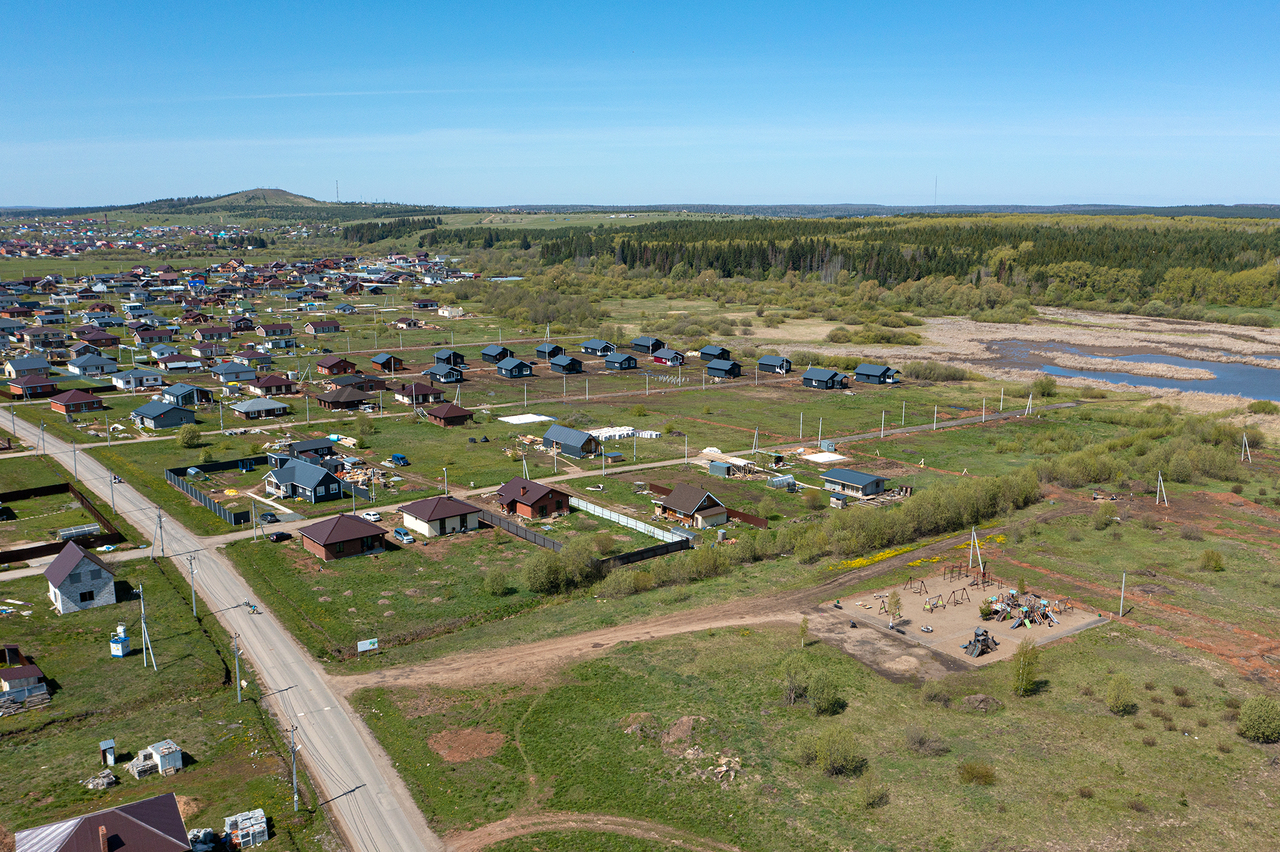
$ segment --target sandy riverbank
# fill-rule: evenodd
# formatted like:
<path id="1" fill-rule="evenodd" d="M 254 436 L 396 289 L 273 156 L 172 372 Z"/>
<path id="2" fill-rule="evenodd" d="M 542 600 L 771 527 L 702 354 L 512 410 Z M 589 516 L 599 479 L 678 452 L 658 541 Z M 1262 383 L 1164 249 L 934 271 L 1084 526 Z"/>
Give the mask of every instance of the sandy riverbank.
<path id="1" fill-rule="evenodd" d="M 1065 369 L 1106 372 L 1118 372 L 1133 375 L 1183 380 L 1211 380 L 1217 377 L 1215 373 L 1206 369 L 1181 367 L 1157 362 L 1134 362 L 1099 356 L 1090 357 L 1046 351 L 1034 351 L 1029 354 L 1049 364 L 1054 364 Z"/>

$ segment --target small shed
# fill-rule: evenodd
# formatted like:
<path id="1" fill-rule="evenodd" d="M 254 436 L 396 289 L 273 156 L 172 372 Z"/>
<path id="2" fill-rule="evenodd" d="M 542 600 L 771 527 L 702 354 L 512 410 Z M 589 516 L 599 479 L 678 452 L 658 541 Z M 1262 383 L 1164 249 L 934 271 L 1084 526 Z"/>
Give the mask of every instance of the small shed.
<path id="1" fill-rule="evenodd" d="M 731 356 L 730 350 L 717 345 L 711 344 L 702 348 L 699 352 L 700 359 L 704 361 L 729 360 Z"/>
<path id="2" fill-rule="evenodd" d="M 661 348 L 653 353 L 653 358 L 655 363 L 669 366 L 680 366 L 684 364 L 685 360 L 684 354 L 670 348 Z"/>
<path id="3" fill-rule="evenodd" d="M 630 347 L 634 352 L 652 355 L 665 347 L 665 343 L 660 339 L 649 336 L 640 336 L 631 341 Z"/>
<path id="4" fill-rule="evenodd" d="M 610 342 L 599 339 L 592 339 L 586 341 L 581 344 L 581 351 L 586 354 L 594 355 L 603 357 L 611 354 L 615 352 L 617 347 Z"/>
<path id="5" fill-rule="evenodd" d="M 555 343 L 547 342 L 537 347 L 536 352 L 537 357 L 548 361 L 559 356 L 563 355 L 565 351 L 563 347 Z"/>
<path id="6" fill-rule="evenodd" d="M 601 446 L 598 439 L 586 432 L 556 424 L 549 427 L 543 438 L 543 447 L 553 451 L 557 451 L 575 458 L 585 458 L 600 452 Z"/>
<path id="7" fill-rule="evenodd" d="M 888 366 L 864 363 L 857 366 L 854 372 L 854 379 L 859 382 L 877 384 L 889 384 L 896 383 L 899 371 Z"/>
<path id="8" fill-rule="evenodd" d="M 758 367 L 761 372 L 780 374 L 784 375 L 790 373 L 793 367 L 791 360 L 782 356 L 764 356 L 758 359 Z"/>
<path id="9" fill-rule="evenodd" d="M 371 362 L 382 371 L 387 371 L 392 373 L 404 370 L 404 361 L 400 358 L 392 354 L 386 353 L 380 353 L 372 358 Z"/>
<path id="10" fill-rule="evenodd" d="M 736 361 L 730 360 L 717 359 L 710 362 L 706 365 L 706 371 L 708 376 L 719 378 L 735 378 L 741 376 L 741 367 Z"/>
<path id="11" fill-rule="evenodd" d="M 445 384 L 456 383 L 463 381 L 463 374 L 457 367 L 438 362 L 422 373 L 434 381 Z"/>
<path id="12" fill-rule="evenodd" d="M 451 349 L 444 349 L 435 353 L 435 363 L 438 365 L 445 365 L 455 367 L 462 367 L 466 366 L 465 357 L 460 353 Z"/>
<path id="13" fill-rule="evenodd" d="M 848 388 L 848 375 L 832 370 L 815 367 L 811 367 L 802 375 L 802 384 L 806 387 L 821 389 L 837 389 Z"/>
<path id="14" fill-rule="evenodd" d="M 453 403 L 444 403 L 427 411 L 428 421 L 438 426 L 447 427 L 460 426 L 472 420 L 474 416 L 472 412 Z"/>

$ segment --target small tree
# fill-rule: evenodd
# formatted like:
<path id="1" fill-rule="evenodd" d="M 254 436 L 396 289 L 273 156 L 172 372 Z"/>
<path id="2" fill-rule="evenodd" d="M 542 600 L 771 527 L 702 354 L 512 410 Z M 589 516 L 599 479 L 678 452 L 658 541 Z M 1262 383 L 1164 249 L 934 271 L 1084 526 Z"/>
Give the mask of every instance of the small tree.
<path id="1" fill-rule="evenodd" d="M 1037 396 L 1044 397 L 1054 397 L 1057 393 L 1057 385 L 1056 378 L 1050 375 L 1042 375 L 1035 379 L 1032 384 L 1032 389 Z"/>
<path id="2" fill-rule="evenodd" d="M 186 449 L 192 449 L 200 446 L 201 440 L 201 433 L 199 429 L 195 424 L 190 423 L 182 426 L 177 430 L 176 437 L 176 441 L 179 447 Z"/>
<path id="3" fill-rule="evenodd" d="M 891 592 L 887 600 L 887 607 L 891 616 L 896 617 L 901 616 L 901 599 L 899 594 L 896 590 Z"/>
<path id="4" fill-rule="evenodd" d="M 807 687 L 808 671 L 802 660 L 796 657 L 789 657 L 784 660 L 782 667 L 783 687 L 783 700 L 786 705 L 791 706 L 807 696 Z"/>
<path id="5" fill-rule="evenodd" d="M 367 413 L 362 412 L 356 415 L 355 422 L 355 429 L 358 435 L 363 436 L 373 435 L 376 431 L 374 422 Z"/>
<path id="6" fill-rule="evenodd" d="M 1109 681 L 1106 692 L 1106 702 L 1109 710 L 1113 713 L 1123 716 L 1132 714 L 1138 709 L 1134 698 L 1132 685 L 1126 676 L 1116 675 Z"/>
<path id="7" fill-rule="evenodd" d="M 835 715 L 840 713 L 847 704 L 841 697 L 839 686 L 834 677 L 824 670 L 821 669 L 811 675 L 808 686 L 808 695 L 810 704 L 816 715 Z"/>
<path id="8" fill-rule="evenodd" d="M 1027 697 L 1036 691 L 1037 679 L 1037 669 L 1040 650 L 1033 640 L 1027 638 L 1020 643 L 1012 659 L 1014 672 L 1014 680 L 1013 691 L 1016 696 Z"/>
<path id="9" fill-rule="evenodd" d="M 1225 570 L 1225 564 L 1223 556 L 1219 551 L 1212 549 L 1207 549 L 1201 553 L 1200 568 L 1207 571 L 1220 572 Z"/>
<path id="10" fill-rule="evenodd" d="M 1238 732 L 1243 738 L 1260 743 L 1271 743 L 1280 742 L 1280 704 L 1273 699 L 1263 696 L 1257 696 L 1244 702 L 1240 709 Z"/>
<path id="11" fill-rule="evenodd" d="M 484 589 L 490 596 L 499 597 L 505 596 L 508 592 L 508 580 L 507 575 L 501 568 L 490 568 L 486 574 L 484 582 Z"/>

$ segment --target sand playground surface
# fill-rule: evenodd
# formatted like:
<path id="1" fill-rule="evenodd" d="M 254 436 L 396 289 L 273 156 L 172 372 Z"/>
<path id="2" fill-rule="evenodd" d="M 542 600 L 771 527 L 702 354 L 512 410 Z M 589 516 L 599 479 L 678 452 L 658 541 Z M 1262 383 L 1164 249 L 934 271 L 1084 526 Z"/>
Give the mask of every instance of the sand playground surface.
<path id="1" fill-rule="evenodd" d="M 931 676 L 930 651 L 963 664 L 982 665 L 1010 658 L 1023 640 L 1030 637 L 1038 646 L 1109 621 L 1096 612 L 1077 607 L 1071 601 L 1039 599 L 1033 590 L 1020 597 L 1012 586 L 1003 584 L 989 575 L 985 587 L 975 574 L 951 571 L 919 578 L 907 585 L 891 587 L 839 600 L 839 609 L 834 600 L 821 604 L 822 623 L 818 626 L 825 637 L 838 643 L 875 641 L 874 633 L 889 634 L 890 617 L 881 606 L 895 590 L 901 599 L 901 618 L 894 618 L 892 636 L 918 644 L 924 653 L 910 651 L 880 665 L 901 676 Z M 1022 618 L 983 621 L 979 611 L 980 603 L 993 597 L 1006 600 L 1018 596 L 1019 604 L 1027 603 L 1030 616 L 1039 601 L 1048 600 L 1041 608 L 1050 610 L 1057 624 L 1046 617 L 1027 626 Z M 973 659 L 961 647 L 972 639 L 976 627 L 983 627 L 999 643 L 997 648 Z M 942 668 L 956 670 L 944 662 Z M 926 611 L 926 603 L 936 603 Z"/>

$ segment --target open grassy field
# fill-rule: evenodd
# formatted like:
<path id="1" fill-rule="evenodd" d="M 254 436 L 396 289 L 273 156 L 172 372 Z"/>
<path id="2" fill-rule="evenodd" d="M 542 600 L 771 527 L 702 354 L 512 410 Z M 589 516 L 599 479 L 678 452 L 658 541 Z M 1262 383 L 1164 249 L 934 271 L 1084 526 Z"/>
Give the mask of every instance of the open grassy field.
<path id="1" fill-rule="evenodd" d="M 222 817 L 260 806 L 267 811 L 277 841 L 299 850 L 328 850 L 340 848 L 304 775 L 299 778 L 304 805 L 296 816 L 292 808 L 287 744 L 259 706 L 257 687 L 248 687 L 243 704 L 236 704 L 230 639 L 202 605 L 198 624 L 192 618 L 182 574 L 167 563 L 140 561 L 114 564 L 118 590 L 135 592 L 121 603 L 60 617 L 49 608 L 43 576 L 4 581 L 4 595 L 34 604 L 32 615 L 0 617 L 0 642 L 15 643 L 38 664 L 54 687 L 50 706 L 0 719 L 0 733 L 9 765 L 22 768 L 0 778 L 0 822 L 10 832 L 165 792 L 178 794 L 188 827 L 222 827 Z M 171 737 L 186 753 L 183 770 L 173 777 L 152 776 L 136 781 L 122 766 L 147 745 Z M 76 783 L 99 771 L 97 742 L 116 739 L 118 786 L 97 793 Z M 145 592 L 149 630 L 158 659 L 158 671 L 141 666 L 138 588 Z M 111 659 L 107 640 L 119 621 L 125 624 L 135 650 L 126 659 Z"/>
<path id="2" fill-rule="evenodd" d="M 5 506 L 15 514 L 14 520 L 0 522 L 0 541 L 6 548 L 57 540 L 56 530 L 96 522 L 70 493 L 7 502 Z M 43 457 L 0 459 L 0 491 L 22 488 L 30 488 L 71 481 L 70 473 Z M 122 516 L 113 511 L 109 502 L 96 499 L 88 489 L 80 490 L 126 539 L 119 547 L 142 543 L 149 540 Z"/>
<path id="3" fill-rule="evenodd" d="M 129 417 L 130 412 L 150 401 L 149 395 L 134 395 L 123 394 L 104 396 L 104 411 L 72 415 L 73 423 L 68 423 L 64 414 L 53 410 L 47 400 L 11 405 L 10 412 L 33 426 L 44 426 L 45 433 L 69 443 L 74 440 L 77 444 L 106 443 L 106 433 L 109 426 L 120 424 L 126 429 L 112 431 L 111 443 L 128 441 L 143 436 L 143 431 L 139 429 Z M 161 435 L 172 434 L 174 430 L 164 430 L 157 433 Z"/>
<path id="4" fill-rule="evenodd" d="M 1156 639 L 1119 627 L 1092 631 L 1046 651 L 1037 694 L 1022 700 L 1011 695 L 1009 664 L 954 675 L 927 689 L 889 682 L 834 650 L 815 644 L 799 652 L 795 630 L 750 629 L 718 631 L 630 646 L 525 688 L 371 690 L 357 696 L 357 706 L 396 761 L 433 828 L 463 832 L 520 812 L 610 814 L 655 822 L 747 850 L 1042 848 L 1047 836 L 1065 849 L 1117 843 L 1130 849 L 1217 849 L 1225 836 L 1256 845 L 1280 828 L 1272 811 L 1248 805 L 1273 782 L 1275 748 L 1254 746 L 1235 736 L 1230 704 L 1257 690 L 1220 665 Z M 819 718 L 805 702 L 789 707 L 782 701 L 782 667 L 790 660 L 833 683 L 845 710 Z M 828 776 L 798 754 L 807 738 L 834 731 L 849 738 L 856 756 L 847 775 Z M 1127 718 L 1109 713 L 1100 695 L 1112 677 L 1127 676 L 1138 692 L 1141 713 Z M 1004 708 L 984 713 L 964 709 L 964 695 L 994 695 Z M 979 765 L 979 778 L 991 784 L 968 782 L 958 769 L 968 761 Z M 1172 731 L 1146 710 L 1168 712 Z M 721 778 L 707 770 L 719 764 L 735 770 Z M 464 741 L 486 745 L 459 751 Z M 1175 687 L 1187 704 L 1175 706 Z"/>

